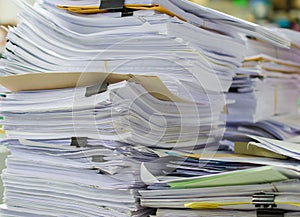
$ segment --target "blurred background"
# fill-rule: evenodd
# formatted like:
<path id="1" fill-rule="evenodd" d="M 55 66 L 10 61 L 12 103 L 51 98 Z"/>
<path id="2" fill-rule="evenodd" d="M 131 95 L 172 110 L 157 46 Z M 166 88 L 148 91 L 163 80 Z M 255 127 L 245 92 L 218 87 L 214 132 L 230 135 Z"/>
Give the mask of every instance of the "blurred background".
<path id="1" fill-rule="evenodd" d="M 20 9 L 10 0 L 0 0 L 0 26 L 4 26 L 6 27 L 10 25 L 16 25 L 17 23 L 17 14 L 18 14 Z M 6 33 L 5 29 L 1 28 L 0 29 L 0 55 L 2 51 L 6 41 L 5 39 Z M 32 4 L 34 3 L 34 0 L 26 0 Z"/>
<path id="2" fill-rule="evenodd" d="M 293 29 L 300 32 L 300 0 L 190 0 L 192 1 L 218 10 L 237 17 L 266 26 L 272 26 Z"/>
<path id="3" fill-rule="evenodd" d="M 13 24 L 13 25 L 17 23 L 17 13 L 19 12 L 19 8 L 14 4 L 12 0 L 0 0 L 0 24 L 3 25 L 9 25 Z M 35 1 L 33 0 L 26 0 L 32 4 Z"/>

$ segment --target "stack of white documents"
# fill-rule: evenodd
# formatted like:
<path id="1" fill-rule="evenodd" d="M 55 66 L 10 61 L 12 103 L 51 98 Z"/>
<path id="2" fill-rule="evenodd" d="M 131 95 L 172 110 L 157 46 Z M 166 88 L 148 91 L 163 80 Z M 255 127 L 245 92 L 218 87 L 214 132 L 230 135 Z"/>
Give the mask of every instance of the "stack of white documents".
<path id="1" fill-rule="evenodd" d="M 222 102 L 199 103 L 187 101 L 175 95 L 167 89 L 157 76 L 140 76 L 97 73 L 43 73 L 6 77 L 0 78 L 3 81 L 27 80 L 26 84 L 30 89 L 38 89 L 32 91 L 22 91 L 7 95 L 1 102 L 1 114 L 5 117 L 2 123 L 8 137 L 14 139 L 24 138 L 31 139 L 49 139 L 79 137 L 134 143 L 146 146 L 165 148 L 182 147 L 193 147 L 197 145 L 212 143 L 218 140 L 223 134 L 223 128 L 219 126 L 223 123 L 219 121 L 223 106 Z M 82 80 L 90 79 L 92 83 L 102 80 L 103 84 L 85 87 L 54 89 L 58 84 L 51 84 L 48 79 L 64 79 L 66 74 L 69 78 L 73 76 Z M 46 90 L 38 90 L 42 81 L 53 86 Z M 66 81 L 67 85 L 72 85 L 70 81 Z M 74 85 L 79 82 L 75 81 Z"/>
<path id="2" fill-rule="evenodd" d="M 176 17 L 171 16 L 162 10 L 147 10 L 143 7 L 133 12 L 133 16 L 121 17 L 121 13 L 101 13 L 87 14 L 73 13 L 56 7 L 56 3 L 64 5 L 73 5 L 74 1 L 59 2 L 45 1 L 36 4 L 34 8 L 20 0 L 19 4 L 24 9 L 20 16 L 20 22 L 18 26 L 10 29 L 8 36 L 9 42 L 4 53 L 5 59 L 0 62 L 2 74 L 16 74 L 32 72 L 60 71 L 81 72 L 104 72 L 145 74 L 149 73 L 158 75 L 173 92 L 179 95 L 186 93 L 197 99 L 200 95 L 190 94 L 201 89 L 212 91 L 227 91 L 230 87 L 235 68 L 239 66 L 244 56 L 244 42 L 239 36 L 202 28 L 195 26 Z M 78 7 L 82 7 L 80 2 Z"/>
<path id="3" fill-rule="evenodd" d="M 144 180 L 149 185 L 147 190 L 140 190 L 141 198 L 141 204 L 148 207 L 159 208 L 155 216 L 167 216 L 167 213 L 174 209 L 171 213 L 176 211 L 179 213 L 174 216 L 194 216 L 198 213 L 198 216 L 227 216 L 224 214 L 229 212 L 233 215 L 244 213 L 248 216 L 257 216 L 253 214 L 259 207 L 255 202 L 261 198 L 266 199 L 271 198 L 271 204 L 275 205 L 276 209 L 286 213 L 293 211 L 299 212 L 299 202 L 300 193 L 297 189 L 299 182 L 299 173 L 294 170 L 273 166 L 257 166 L 252 168 L 214 174 L 189 177 L 174 178 L 150 173 L 145 163 L 142 168 L 142 172 Z M 213 209 L 219 211 L 207 211 Z M 264 208 L 270 208 L 269 205 Z"/>
<path id="4" fill-rule="evenodd" d="M 6 216 L 117 216 L 145 216 L 151 212 L 151 210 L 140 207 L 135 190 L 138 186 L 134 178 L 139 176 L 133 172 L 138 170 L 138 160 L 127 156 L 117 149 L 126 151 L 126 144 L 120 144 L 107 141 L 88 141 L 85 147 L 81 147 L 71 146 L 71 139 L 58 139 L 54 140 L 7 140 L 1 142 L 10 148 L 12 154 L 7 160 L 7 169 L 2 173 L 5 189 L 5 194 L 4 198 L 7 208 L 0 211 L 1 215 Z"/>
<path id="5" fill-rule="evenodd" d="M 292 75 L 280 76 L 269 76 L 254 74 L 251 75 L 247 74 L 247 69 L 239 70 L 239 72 L 243 74 L 239 74 L 234 78 L 233 83 L 229 92 L 227 95 L 227 99 L 234 102 L 228 104 L 228 111 L 227 122 L 234 123 L 252 123 L 268 119 L 276 115 L 286 115 L 299 114 L 297 104 L 300 94 L 298 80 Z"/>
<path id="6" fill-rule="evenodd" d="M 144 216 L 153 211 L 140 206 L 136 189 L 144 188 L 144 183 L 140 178 L 140 166 L 142 162 L 151 162 L 158 167 L 169 158 L 160 160 L 156 150 L 170 150 L 175 149 L 190 150 L 210 144 L 214 145 L 218 142 L 223 134 L 223 129 L 220 125 L 219 117 L 223 107 L 222 102 L 212 104 L 191 102 L 175 95 L 167 89 L 157 76 L 141 76 L 100 73 L 67 73 L 40 73 L 1 77 L 0 81 L 2 85 L 16 92 L 8 93 L 2 97 L 1 106 L 1 114 L 4 118 L 1 123 L 9 139 L 1 141 L 11 150 L 12 155 L 7 161 L 7 168 L 3 176 L 4 184 L 6 191 L 4 200 L 7 208 L 1 211 L 4 215 L 17 216 L 35 215 L 56 216 Z"/>
<path id="7" fill-rule="evenodd" d="M 300 37 L 300 33 L 284 30 L 278 30 L 292 41 L 293 45 L 290 49 L 282 48 L 276 48 L 260 41 L 251 39 L 247 40 L 247 56 L 244 60 L 242 65 L 237 71 L 237 75 L 234 77 L 232 85 L 226 97 L 233 102 L 228 104 L 228 116 L 227 121 L 228 125 L 228 129 L 227 133 L 231 135 L 237 131 L 245 133 L 283 140 L 296 136 L 299 132 L 299 126 L 295 120 L 299 120 L 299 116 L 298 101 L 300 96 L 299 83 L 299 75 L 300 71 L 299 58 L 299 41 L 296 36 Z"/>
<path id="8" fill-rule="evenodd" d="M 192 216 L 196 213 L 185 208 L 222 208 L 254 210 L 251 202 L 252 192 L 237 194 L 239 198 L 215 194 L 219 201 L 224 199 L 227 203 L 216 204 L 213 197 L 198 199 L 196 193 L 200 188 L 211 187 L 208 192 L 219 185 L 235 186 L 294 180 L 299 177 L 293 166 L 282 168 L 275 162 L 249 163 L 227 162 L 220 166 L 220 161 L 213 161 L 210 157 L 201 162 L 198 157 L 190 156 L 191 152 L 214 150 L 223 136 L 224 130 L 224 120 L 220 117 L 226 103 L 223 93 L 228 91 L 238 68 L 245 56 L 245 45 L 240 33 L 256 37 L 271 44 L 286 48 L 290 46 L 290 40 L 278 33 L 195 4 L 185 0 L 163 0 L 138 2 L 129 0 L 123 5 L 131 16 L 123 16 L 125 12 L 113 12 L 99 8 L 98 1 L 38 1 L 33 8 L 24 1 L 17 1 L 23 10 L 18 27 L 10 27 L 4 59 L 0 60 L 1 75 L 22 75 L 0 78 L 2 84 L 13 92 L 2 98 L 1 107 L 2 122 L 8 138 L 1 142 L 11 149 L 12 155 L 7 162 L 7 168 L 3 176 L 6 189 L 5 206 L 0 213 L 6 216 L 146 216 L 153 212 L 153 208 L 159 208 L 156 214 L 160 216 L 168 216 L 169 209 L 180 209 L 177 215 Z M 290 191 L 283 190 L 289 197 L 280 197 L 276 204 L 287 210 L 299 210 L 293 204 L 299 197 L 290 197 Z M 178 196 L 164 197 L 160 191 L 194 187 L 195 196 L 179 192 Z M 145 183 L 155 192 L 154 200 L 147 197 L 147 191 L 140 191 Z M 149 165 L 158 175 L 157 179 L 146 169 Z M 217 216 L 219 212 L 204 211 L 206 216 Z M 237 200 L 243 201 L 235 207 Z M 228 177 L 223 184 L 223 177 Z M 198 164 L 205 165 L 199 169 Z"/>

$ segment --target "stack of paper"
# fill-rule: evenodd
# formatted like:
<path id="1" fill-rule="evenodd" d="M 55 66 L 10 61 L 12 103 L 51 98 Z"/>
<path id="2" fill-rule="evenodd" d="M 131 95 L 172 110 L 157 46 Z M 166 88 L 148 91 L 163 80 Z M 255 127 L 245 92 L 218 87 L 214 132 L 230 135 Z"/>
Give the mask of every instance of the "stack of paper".
<path id="1" fill-rule="evenodd" d="M 299 75 L 300 71 L 299 58 L 300 51 L 297 43 L 299 43 L 296 37 L 300 33 L 282 30 L 279 32 L 283 33 L 292 40 L 294 46 L 290 49 L 280 48 L 276 48 L 260 41 L 249 39 L 247 42 L 247 57 L 244 59 L 243 64 L 237 71 L 237 75 L 233 78 L 233 83 L 226 97 L 233 102 L 228 105 L 227 131 L 227 135 L 231 135 L 237 132 L 250 134 L 279 139 L 281 140 L 296 136 L 299 132 L 299 124 L 294 120 L 299 120 L 299 116 L 298 101 L 300 96 L 299 83 Z"/>
<path id="2" fill-rule="evenodd" d="M 227 121 L 233 123 L 251 123 L 268 119 L 275 115 L 298 114 L 297 102 L 300 94 L 298 81 L 292 75 L 286 76 L 277 75 L 264 77 L 264 75 L 254 74 L 249 75 L 247 69 L 239 70 L 239 72 L 243 74 L 239 74 L 234 78 L 233 83 L 229 92 L 226 97 L 234 102 L 228 105 L 228 116 Z M 261 73 L 263 71 L 259 69 Z"/>
<path id="3" fill-rule="evenodd" d="M 92 82 L 103 81 L 102 86 L 81 87 L 64 89 L 27 91 L 9 94 L 1 101 L 1 112 L 5 117 L 2 123 L 9 138 L 49 139 L 79 137 L 84 137 L 140 144 L 146 146 L 165 148 L 182 147 L 186 148 L 216 142 L 223 134 L 223 130 L 220 126 L 219 116 L 223 108 L 222 102 L 208 103 L 195 103 L 187 101 L 172 94 L 163 84 L 157 76 L 141 76 L 95 73 L 84 73 L 83 78 L 88 79 Z M 63 79 L 65 75 L 69 77 L 73 76 L 82 79 L 81 73 L 46 73 L 40 74 L 25 75 L 0 78 L 4 85 L 10 81 L 23 80 L 31 80 L 25 84 L 31 89 L 37 89 L 41 84 L 42 79 L 49 84 L 48 78 Z M 49 89 L 57 88 L 57 84 L 50 84 Z M 72 86 L 72 81 L 66 81 L 67 85 Z M 76 80 L 73 85 L 79 84 Z M 10 83 L 7 87 L 12 86 Z"/>
<path id="4" fill-rule="evenodd" d="M 284 47 L 289 47 L 291 43 L 290 39 L 286 37 L 282 34 L 277 33 L 256 24 L 245 21 L 237 18 L 214 10 L 209 8 L 204 7 L 200 5 L 187 0 L 172 0 L 168 1 L 160 0 L 156 0 L 155 2 L 173 12 L 189 22 L 194 24 L 198 26 L 202 26 L 213 29 L 229 34 L 243 33 L 260 39 L 270 43 L 277 46 Z"/>
<path id="5" fill-rule="evenodd" d="M 39 215 L 52 216 L 144 216 L 152 210 L 140 207 L 135 189 L 143 187 L 143 183 L 140 177 L 140 163 L 150 161 L 159 166 L 162 162 L 156 161 L 160 156 L 149 147 L 156 147 L 160 149 L 188 149 L 216 142 L 223 133 L 223 129 L 219 127 L 219 116 L 223 106 L 217 105 L 211 111 L 210 104 L 202 104 L 188 101 L 178 97 L 170 92 L 156 76 L 142 76 L 96 73 L 84 73 L 84 80 L 80 82 L 81 73 L 44 73 L 4 77 L 0 78 L 1 85 L 18 92 L 8 94 L 2 98 L 1 107 L 1 114 L 5 118 L 2 122 L 8 138 L 1 142 L 11 149 L 12 155 L 7 162 L 7 168 L 3 176 L 4 184 L 6 189 L 5 198 L 7 209 L 2 210 L 3 214 L 13 216 Z M 52 79 L 62 82 L 51 83 Z M 100 199 L 97 195 L 102 195 Z"/>
<path id="6" fill-rule="evenodd" d="M 288 216 L 299 215 L 299 193 L 296 189 L 299 183 L 299 145 L 291 142 L 287 143 L 260 137 L 249 136 L 255 141 L 241 141 L 236 137 L 225 137 L 231 141 L 225 140 L 221 142 L 219 149 L 230 149 L 225 151 L 202 150 L 202 154 L 191 155 L 187 152 L 165 151 L 166 152 L 156 151 L 160 156 L 168 156 L 169 160 L 165 165 L 158 168 L 150 163 L 144 163 L 141 172 L 143 181 L 148 184 L 148 190 L 140 190 L 141 198 L 141 204 L 148 207 L 157 208 L 156 216 L 226 216 L 226 212 L 231 216 L 256 216 L 256 209 L 269 207 L 271 206 L 261 207 L 255 203 L 256 194 L 262 192 L 264 199 L 272 197 L 272 204 Z M 228 116 L 227 120 L 229 129 L 227 135 L 234 135 L 246 132 L 283 140 L 292 137 L 299 142 L 299 126 L 296 122 L 299 118 L 297 104 L 299 96 L 299 65 L 296 61 L 256 54 L 245 59 L 242 67 L 238 69 L 232 85 L 227 96 L 229 103 L 227 107 Z M 288 49 L 282 48 L 277 50 L 283 50 L 288 54 Z M 193 14 L 197 14 L 197 9 L 191 10 Z M 200 209 L 193 212 L 189 209 Z M 276 47 L 269 45 L 274 51 Z M 296 213 L 286 213 L 291 211 L 296 211 Z M 270 189 L 264 188 L 271 185 Z M 294 48 L 289 51 L 294 52 Z"/>
<path id="7" fill-rule="evenodd" d="M 145 74 L 149 73 L 159 75 L 170 89 L 179 95 L 187 93 L 192 97 L 201 98 L 201 96 L 191 93 L 198 92 L 202 89 L 213 91 L 227 91 L 230 86 L 235 68 L 239 66 L 244 56 L 244 42 L 239 37 L 197 27 L 160 11 L 142 9 L 133 11 L 133 16 L 123 17 L 118 13 L 77 14 L 56 8 L 52 1 L 44 1 L 33 8 L 21 0 L 23 11 L 20 15 L 20 24 L 15 28 L 11 28 L 8 34 L 9 42 L 4 53 L 6 59 L 1 61 L 1 74 L 15 74 L 32 72 L 59 71 L 109 72 L 122 73 Z M 64 4 L 74 4 L 73 0 L 59 3 Z"/>
<path id="8" fill-rule="evenodd" d="M 124 3 L 124 8 L 131 10 L 142 10 L 155 11 L 167 14 L 171 16 L 175 16 L 196 26 L 199 26 L 230 35 L 237 35 L 237 32 L 244 33 L 253 37 L 257 37 L 274 45 L 282 47 L 289 47 L 291 43 L 290 39 L 286 37 L 280 32 L 273 32 L 273 30 L 268 29 L 253 23 L 248 22 L 237 18 L 194 3 L 186 0 L 173 0 L 169 1 L 159 0 L 148 0 L 136 2 L 137 1 L 126 0 Z M 71 0 L 59 1 L 52 1 L 46 0 L 47 4 L 56 5 L 61 8 L 71 12 L 83 14 L 90 14 L 107 12 L 101 5 L 99 10 L 99 1 L 93 0 L 88 2 L 82 1 L 77 1 L 75 2 Z"/>
<path id="9" fill-rule="evenodd" d="M 296 216 L 299 212 L 299 199 L 300 193 L 297 189 L 299 184 L 300 171 L 299 162 L 299 144 L 283 142 L 266 138 L 251 136 L 247 137 L 243 136 L 238 137 L 230 139 L 241 142 L 227 143 L 228 148 L 234 150 L 235 154 L 231 151 L 215 151 L 204 150 L 199 154 L 191 154 L 182 152 L 170 151 L 155 151 L 161 156 L 169 156 L 168 162 L 164 167 L 156 168 L 156 165 L 149 162 L 143 163 L 141 170 L 142 180 L 148 184 L 147 190 L 140 190 L 141 198 L 141 204 L 148 207 L 157 208 L 156 216 L 167 216 L 174 213 L 175 216 L 226 216 L 226 213 L 230 213 L 230 216 L 237 216 L 242 214 L 246 216 L 257 216 L 255 209 L 265 208 L 257 206 L 255 197 L 264 198 L 262 204 L 267 203 L 265 207 L 270 208 L 269 199 L 271 197 L 272 204 L 275 204 L 276 209 L 282 210 L 285 216 Z M 222 146 L 227 146 L 224 141 Z"/>
<path id="10" fill-rule="evenodd" d="M 18 27 L 10 28 L 8 35 L 9 41 L 0 64 L 1 75 L 25 74 L 16 76 L 0 77 L 0 83 L 13 92 L 2 98 L 0 111 L 4 118 L 2 122 L 8 138 L 1 142 L 11 149 L 12 155 L 7 162 L 7 168 L 3 176 L 6 189 L 5 206 L 0 213 L 7 216 L 146 216 L 152 213 L 161 216 L 168 216 L 178 208 L 182 216 L 195 215 L 194 211 L 185 209 L 203 208 L 207 209 L 218 208 L 255 210 L 250 199 L 256 191 L 268 189 L 255 186 L 262 183 L 291 181 L 296 184 L 299 177 L 297 165 L 287 163 L 282 168 L 280 160 L 261 160 L 255 163 L 245 158 L 243 162 L 230 159 L 212 159 L 224 132 L 224 121 L 220 115 L 224 109 L 226 102 L 223 93 L 228 91 L 238 68 L 241 64 L 246 50 L 240 33 L 256 37 L 266 42 L 285 48 L 290 46 L 290 40 L 278 33 L 195 4 L 184 0 L 158 1 L 125 1 L 124 10 L 118 12 L 99 8 L 98 1 L 54 1 L 46 0 L 37 3 L 34 8 L 23 1 L 17 1 L 23 9 Z M 275 204 L 287 210 L 298 210 L 297 204 L 298 196 L 283 188 L 282 192 L 288 196 L 276 197 Z M 240 185 L 251 185 L 255 190 L 238 193 Z M 287 86 L 294 83 L 288 77 L 280 86 L 289 93 Z M 226 216 L 218 212 L 204 211 L 206 216 Z M 173 189 L 194 188 L 187 194 L 182 191 L 173 193 Z M 208 197 L 201 197 L 196 193 L 205 187 Z M 202 160 L 195 153 L 205 152 L 210 156 Z M 250 78 L 241 85 L 255 87 Z M 232 195 L 223 195 L 227 186 Z M 234 81 L 237 88 L 241 88 L 240 83 Z M 145 183 L 150 191 L 144 191 Z M 172 193 L 166 197 L 164 191 Z M 214 189 L 221 193 L 213 194 Z M 258 82 L 257 87 L 265 85 Z M 235 211 L 237 215 L 245 212 Z M 221 185 L 226 186 L 222 189 L 217 187 Z M 160 208 L 157 212 L 151 208 Z"/>
<path id="11" fill-rule="evenodd" d="M 299 173 L 292 170 L 271 166 L 267 166 L 257 167 L 229 172 L 225 172 L 217 174 L 197 176 L 186 178 L 168 178 L 161 176 L 154 177 L 145 166 L 141 169 L 144 176 L 144 181 L 148 183 L 148 190 L 143 190 L 139 191 L 141 195 L 141 204 L 148 207 L 159 208 L 156 216 L 166 216 L 170 208 L 175 209 L 179 212 L 178 216 L 193 216 L 198 212 L 192 212 L 186 208 L 195 209 L 199 209 L 198 215 L 214 216 L 218 214 L 224 216 L 221 211 L 214 213 L 206 210 L 213 209 L 224 209 L 231 213 L 236 215 L 242 210 L 253 211 L 257 208 L 253 200 L 256 193 L 260 193 L 264 195 L 273 195 L 275 207 L 289 211 L 299 211 L 299 198 L 300 192 L 296 190 L 299 183 Z M 253 216 L 252 212 L 248 213 Z"/>
<path id="12" fill-rule="evenodd" d="M 12 154 L 7 161 L 7 168 L 3 173 L 3 178 L 5 190 L 4 200 L 7 208 L 0 211 L 1 215 L 6 216 L 117 216 L 144 216 L 152 212 L 150 210 L 141 208 L 139 204 L 134 190 L 137 186 L 134 176 L 138 177 L 138 174 L 134 174 L 138 167 L 139 160 L 129 157 L 121 151 L 127 145 L 104 141 L 88 141 L 85 147 L 79 148 L 75 146 L 70 146 L 72 140 L 68 139 L 57 139 L 55 140 L 23 140 L 19 142 L 16 140 L 8 140 L 1 142 L 10 148 Z"/>
<path id="13" fill-rule="evenodd" d="M 215 143 L 222 137 L 223 131 L 220 114 L 225 104 L 225 98 L 221 93 L 229 89 L 235 68 L 239 66 L 245 49 L 243 41 L 239 38 L 199 28 L 161 11 L 136 10 L 131 17 L 121 17 L 121 13 L 109 13 L 85 15 L 75 14 L 56 8 L 52 1 L 44 1 L 33 8 L 24 2 L 19 1 L 23 11 L 20 16 L 20 24 L 15 28 L 11 28 L 8 34 L 9 41 L 1 63 L 1 75 L 22 74 L 33 72 L 53 72 L 62 71 L 70 73 L 61 75 L 56 73 L 32 76 L 2 77 L 3 85 L 17 93 L 9 94 L 2 100 L 1 111 L 4 117 L 3 123 L 8 139 L 1 142 L 11 149 L 12 155 L 7 162 L 7 168 L 3 176 L 6 191 L 5 198 L 6 207 L 0 211 L 2 215 L 12 216 L 147 216 L 153 209 L 140 207 L 136 189 L 142 187 L 139 165 L 143 162 L 155 160 L 159 157 L 150 147 L 191 149 Z M 133 76 L 126 73 L 145 75 L 159 75 L 163 83 L 155 77 Z M 93 4 L 93 2 L 75 2 L 81 5 Z M 117 77 L 110 72 L 118 72 Z M 101 74 L 94 72 L 106 72 Z M 74 72 L 85 72 L 80 74 Z"/>

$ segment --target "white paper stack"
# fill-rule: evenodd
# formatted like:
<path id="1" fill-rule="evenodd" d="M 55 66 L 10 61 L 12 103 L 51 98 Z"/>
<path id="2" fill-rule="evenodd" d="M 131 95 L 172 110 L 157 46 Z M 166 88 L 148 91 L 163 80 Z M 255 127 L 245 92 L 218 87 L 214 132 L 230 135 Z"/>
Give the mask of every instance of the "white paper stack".
<path id="1" fill-rule="evenodd" d="M 2 123 L 9 138 L 16 139 L 22 138 L 33 139 L 49 139 L 79 137 L 87 137 L 95 139 L 118 141 L 138 144 L 146 146 L 165 148 L 181 147 L 186 148 L 215 142 L 223 133 L 219 117 L 223 107 L 222 102 L 200 103 L 189 102 L 172 94 L 157 77 L 127 75 L 131 80 L 111 83 L 113 74 L 110 74 L 111 79 L 105 80 L 110 84 L 101 92 L 97 94 L 87 95 L 95 86 L 48 90 L 23 91 L 7 95 L 1 102 L 1 113 L 5 117 Z M 43 74 L 27 75 L 31 80 L 32 85 L 54 75 L 59 79 L 66 73 L 55 73 L 51 74 Z M 102 73 L 84 73 L 85 79 L 88 75 L 101 77 Z"/>
<path id="2" fill-rule="evenodd" d="M 239 33 L 255 36 L 276 46 L 290 47 L 290 40 L 261 27 L 194 4 L 184 0 L 160 1 L 125 1 L 124 7 L 133 10 L 132 15 L 124 17 L 122 12 L 100 11 L 98 1 L 46 1 L 37 2 L 34 8 L 22 1 L 17 2 L 23 9 L 18 27 L 10 28 L 4 59 L 0 60 L 1 75 L 22 75 L 0 78 L 1 83 L 13 92 L 1 100 L 1 113 L 4 117 L 3 123 L 8 139 L 1 142 L 12 149 L 12 155 L 7 162 L 7 168 L 3 176 L 6 189 L 5 206 L 0 212 L 6 216 L 146 216 L 152 212 L 152 208 L 183 208 L 186 201 L 183 194 L 164 203 L 147 201 L 142 192 L 142 207 L 137 193 L 146 183 L 150 189 L 168 189 L 176 179 L 194 179 L 228 175 L 227 185 L 238 185 L 244 170 L 249 180 L 241 184 L 255 184 L 268 181 L 283 181 L 293 178 L 298 178 L 298 174 L 271 165 L 255 168 L 252 164 L 233 162 L 218 166 L 218 162 L 208 159 L 204 161 L 207 167 L 197 168 L 198 158 L 187 162 L 181 161 L 191 153 L 216 149 L 224 131 L 224 120 L 220 117 L 226 103 L 223 93 L 227 92 L 232 83 L 232 79 L 244 58 L 245 45 Z M 158 184 L 151 181 L 152 175 L 139 167 L 144 162 L 160 173 Z M 168 210 L 160 209 L 156 214 L 164 216 Z M 207 210 L 207 215 L 218 215 Z M 182 212 L 193 215 L 194 211 Z M 232 203 L 234 198 L 225 198 Z M 241 202 L 249 201 L 248 197 Z M 72 86 L 67 82 L 72 80 Z"/>
<path id="3" fill-rule="evenodd" d="M 63 79 L 63 75 L 69 76 L 75 73 L 43 73 L 6 77 L 1 78 L 1 84 L 12 89 L 23 89 L 23 91 L 8 94 L 2 98 L 1 107 L 1 114 L 5 118 L 2 122 L 8 139 L 1 142 L 8 146 L 12 153 L 7 162 L 7 168 L 3 176 L 6 191 L 4 199 L 7 209 L 2 210 L 3 215 L 17 216 L 30 215 L 63 216 L 144 216 L 152 210 L 140 207 L 135 189 L 142 188 L 144 184 L 140 178 L 140 166 L 141 162 L 158 160 L 159 156 L 149 147 L 169 149 L 186 149 L 217 142 L 223 133 L 223 129 L 219 127 L 219 116 L 222 109 L 222 104 L 211 109 L 211 105 L 187 101 L 172 94 L 156 76 L 139 76 L 127 75 L 131 79 L 122 81 L 125 75 L 97 73 L 86 73 L 85 78 L 87 83 L 87 75 L 100 78 L 104 75 L 110 77 L 103 80 L 102 86 L 96 85 L 96 93 L 92 91 L 95 86 L 79 86 L 75 88 L 70 87 L 79 83 L 76 79 L 72 84 L 72 79 L 64 81 L 69 88 L 53 89 L 58 87 L 56 83 L 51 83 L 51 78 L 58 80 Z M 43 83 L 48 84 L 48 88 L 37 90 Z M 21 80 L 24 85 L 15 85 Z M 27 85 L 33 90 L 25 90 Z M 32 82 L 25 83 L 26 78 Z M 88 80 L 97 83 L 93 78 Z M 160 164 L 160 160 L 154 164 Z"/>
<path id="4" fill-rule="evenodd" d="M 167 216 L 173 214 L 176 216 L 228 216 L 236 216 L 240 215 L 251 216 L 260 216 L 256 213 L 264 214 L 268 213 L 275 217 L 280 212 L 286 216 L 296 216 L 299 212 L 299 198 L 300 194 L 298 190 L 300 170 L 299 163 L 299 144 L 284 142 L 260 137 L 250 136 L 247 141 L 251 141 L 245 148 L 244 154 L 236 154 L 231 151 L 203 151 L 198 154 L 191 154 L 173 151 L 157 152 L 160 156 L 169 156 L 170 159 L 164 167 L 157 168 L 157 166 L 148 162 L 143 163 L 141 169 L 142 180 L 148 184 L 147 190 L 140 190 L 141 198 L 141 204 L 148 207 L 157 208 L 156 216 Z M 239 143 L 232 143 L 230 149 L 235 150 Z M 234 141 L 244 141 L 236 137 Z M 260 203 L 256 203 L 257 198 Z M 275 205 L 272 209 L 272 204 Z M 255 146 L 256 150 L 252 148 Z"/>
<path id="5" fill-rule="evenodd" d="M 153 1 L 170 10 L 185 19 L 189 22 L 194 24 L 198 26 L 202 26 L 226 33 L 230 35 L 236 35 L 236 33 L 243 33 L 262 40 L 279 47 L 289 47 L 291 44 L 291 40 L 278 32 L 274 32 L 271 30 L 256 24 L 248 22 L 221 12 L 214 10 L 186 0 L 172 0 L 168 1 L 160 0 Z"/>
<path id="6" fill-rule="evenodd" d="M 297 102 L 300 94 L 298 81 L 292 76 L 280 76 L 266 77 L 259 75 L 238 74 L 234 79 L 230 90 L 227 95 L 227 99 L 233 101 L 233 103 L 228 104 L 228 112 L 227 121 L 231 123 L 251 123 L 260 121 L 271 118 L 272 116 L 279 115 L 298 114 Z M 244 71 L 239 70 L 240 74 Z"/>
<path id="7" fill-rule="evenodd" d="M 242 66 L 237 70 L 237 74 L 233 80 L 233 83 L 227 96 L 228 99 L 234 101 L 228 107 L 228 129 L 227 134 L 245 133 L 283 140 L 296 136 L 299 132 L 299 125 L 295 122 L 291 123 L 291 120 L 298 120 L 299 116 L 298 101 L 300 96 L 299 83 L 299 75 L 300 71 L 299 58 L 300 51 L 298 45 L 299 43 L 297 37 L 300 33 L 284 30 L 276 30 L 291 40 L 293 45 L 290 49 L 282 48 L 277 48 L 263 42 L 251 39 L 247 40 L 247 56 L 244 60 Z"/>
<path id="8" fill-rule="evenodd" d="M 184 92 L 194 92 L 193 87 L 214 91 L 227 91 L 230 86 L 234 70 L 241 62 L 245 51 L 243 42 L 240 37 L 200 28 L 169 15 L 151 10 L 135 10 L 133 16 L 123 17 L 118 13 L 77 14 L 56 8 L 52 1 L 45 1 L 32 7 L 22 1 L 18 3 L 24 9 L 20 16 L 20 24 L 15 28 L 11 28 L 8 34 L 9 42 L 4 53 L 6 60 L 1 60 L 1 74 L 16 74 L 32 72 L 59 71 L 106 72 L 144 74 L 150 73 L 160 76 L 170 90 L 180 95 Z M 75 4 L 71 1 L 61 2 L 62 5 L 67 4 Z"/>
<path id="9" fill-rule="evenodd" d="M 296 190 L 299 183 L 299 173 L 292 170 L 269 166 L 263 166 L 246 169 L 242 169 L 230 172 L 224 172 L 216 174 L 188 177 L 175 178 L 150 174 L 146 167 L 142 168 L 145 180 L 149 185 L 147 190 L 140 190 L 141 198 L 141 204 L 148 207 L 159 208 L 155 216 L 167 216 L 167 212 L 172 213 L 179 212 L 174 216 L 194 216 L 198 213 L 198 216 L 225 216 L 229 213 L 233 216 L 244 213 L 247 216 L 257 216 L 253 213 L 260 207 L 255 205 L 255 201 L 260 195 L 262 199 L 265 195 L 272 197 L 271 201 L 275 204 L 277 209 L 280 209 L 287 213 L 293 211 L 299 212 L 298 202 L 300 193 Z M 267 201 L 259 201 L 263 204 Z M 269 206 L 264 207 L 269 209 Z"/>
<path id="10" fill-rule="evenodd" d="M 72 140 L 68 139 L 60 140 L 49 140 L 43 141 L 37 140 L 33 141 L 29 140 L 24 140 L 20 142 L 13 140 L 2 141 L 11 151 L 12 155 L 7 160 L 7 168 L 2 175 L 4 182 L 5 190 L 5 194 L 4 198 L 7 208 L 0 211 L 1 215 L 6 216 L 117 216 L 144 216 L 152 210 L 141 208 L 134 189 L 137 185 L 133 175 L 138 167 L 138 161 L 123 155 L 117 149 L 123 146 L 105 141 L 95 141 L 91 146 L 89 141 L 86 147 L 79 148 L 70 146 Z M 119 168 L 122 172 L 117 172 Z"/>

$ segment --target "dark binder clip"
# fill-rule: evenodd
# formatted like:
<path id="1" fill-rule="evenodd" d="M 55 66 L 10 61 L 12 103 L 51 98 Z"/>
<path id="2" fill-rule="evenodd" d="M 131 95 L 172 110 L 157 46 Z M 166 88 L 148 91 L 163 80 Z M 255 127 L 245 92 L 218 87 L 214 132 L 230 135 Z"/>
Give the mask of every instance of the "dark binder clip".
<path id="1" fill-rule="evenodd" d="M 105 161 L 103 157 L 104 156 L 99 155 L 96 155 L 92 156 L 92 162 L 104 162 Z"/>
<path id="2" fill-rule="evenodd" d="M 99 9 L 106 10 L 108 11 L 106 12 L 120 12 L 122 13 L 122 17 L 128 16 L 132 16 L 134 10 L 130 9 L 126 9 L 124 6 L 125 0 L 101 0 L 100 3 Z"/>
<path id="3" fill-rule="evenodd" d="M 284 217 L 284 212 L 285 214 L 284 210 L 278 209 L 257 209 L 256 214 L 257 217 Z"/>
<path id="4" fill-rule="evenodd" d="M 285 211 L 281 209 L 276 209 L 277 205 L 275 203 L 275 196 L 273 193 L 269 193 L 261 192 L 253 195 L 252 202 L 253 205 L 255 205 L 257 217 L 284 217 L 284 215 Z"/>
<path id="5" fill-rule="evenodd" d="M 86 88 L 86 91 L 85 96 L 87 97 L 97 94 L 104 92 L 107 90 L 108 84 L 103 82 L 102 84 L 99 84 L 91 86 Z"/>
<path id="6" fill-rule="evenodd" d="M 72 137 L 71 140 L 71 146 L 82 147 L 87 147 L 87 139 L 89 138 L 85 137 Z"/>
<path id="7" fill-rule="evenodd" d="M 125 0 L 101 0 L 100 3 L 100 7 L 98 8 L 102 9 L 113 10 L 118 10 L 123 9 Z"/>

